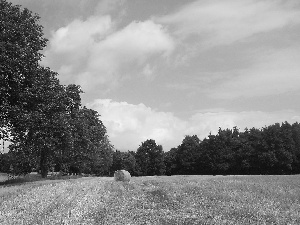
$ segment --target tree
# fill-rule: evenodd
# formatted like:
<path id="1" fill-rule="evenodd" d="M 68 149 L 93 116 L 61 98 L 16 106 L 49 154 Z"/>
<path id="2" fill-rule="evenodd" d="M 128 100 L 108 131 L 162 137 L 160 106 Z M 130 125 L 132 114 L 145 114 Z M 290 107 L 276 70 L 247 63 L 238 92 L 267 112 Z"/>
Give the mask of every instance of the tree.
<path id="1" fill-rule="evenodd" d="M 15 150 L 15 155 L 20 155 L 24 156 L 27 154 L 17 154 L 20 146 L 24 147 L 25 141 L 29 141 L 31 133 L 26 127 L 27 123 L 34 117 L 34 113 L 28 113 L 37 106 L 35 101 L 40 93 L 36 92 L 39 88 L 39 85 L 43 80 L 45 74 L 49 75 L 48 69 L 41 68 L 38 64 L 43 55 L 39 51 L 43 49 L 46 45 L 47 40 L 43 36 L 42 27 L 37 23 L 39 19 L 38 15 L 34 15 L 27 9 L 21 9 L 20 6 L 15 6 L 3 0 L 0 0 L 0 40 L 1 46 L 0 59 L 1 63 L 0 68 L 0 87 L 1 93 L 0 97 L 1 101 L 0 120 L 1 134 L 1 138 L 12 139 L 14 143 L 13 149 Z M 32 151 L 32 146 L 28 147 L 23 153 Z M 52 81 L 56 84 L 56 80 L 50 80 Z"/>
<path id="2" fill-rule="evenodd" d="M 137 164 L 135 156 L 135 152 L 130 151 L 126 152 L 122 152 L 117 150 L 113 153 L 113 162 L 111 167 L 111 171 L 112 175 L 116 170 L 125 170 L 129 172 L 132 176 L 135 176 L 139 174 L 137 170 Z"/>
<path id="3" fill-rule="evenodd" d="M 27 9 L 21 9 L 20 6 L 15 6 L 3 0 L 0 0 L 0 48 L 0 100 L 1 104 L 0 119 L 1 138 L 8 138 L 8 134 L 12 126 L 15 125 L 10 119 L 14 118 L 14 122 L 23 111 L 23 106 L 27 103 L 26 94 L 33 84 L 33 82 L 39 74 L 37 71 L 39 67 L 38 63 L 41 59 L 43 55 L 39 52 L 46 46 L 47 39 L 43 38 L 42 26 L 38 25 L 39 17 L 38 15 L 34 15 Z"/>
<path id="4" fill-rule="evenodd" d="M 166 167 L 166 172 L 165 172 L 167 176 L 178 174 L 179 167 L 178 164 L 178 148 L 171 148 L 170 151 L 164 153 L 164 163 Z"/>
<path id="5" fill-rule="evenodd" d="M 236 142 L 235 147 L 236 145 L 234 152 L 234 159 L 232 167 L 232 172 L 235 174 L 251 174 L 252 167 L 251 167 L 253 162 L 255 162 L 255 159 L 253 160 L 251 159 L 255 158 L 255 154 L 255 150 L 251 145 L 251 144 L 250 140 L 248 140 L 250 132 L 249 131 L 246 127 L 244 132 L 239 132 L 239 135 L 235 142 Z"/>
<path id="6" fill-rule="evenodd" d="M 293 155 L 292 157 L 294 146 L 294 142 L 292 137 L 291 126 L 287 123 L 283 124 L 281 128 L 280 123 L 276 123 L 276 124 L 263 128 L 262 133 L 263 138 L 262 147 L 260 153 L 260 159 L 262 163 L 264 172 L 262 173 L 271 174 L 279 174 L 290 173 L 292 169 Z"/>
<path id="7" fill-rule="evenodd" d="M 295 145 L 293 157 L 293 163 L 292 167 L 293 169 L 293 173 L 299 174 L 300 172 L 300 124 L 296 122 L 297 123 L 292 124 L 292 135 Z"/>
<path id="8" fill-rule="evenodd" d="M 178 173 L 181 174 L 197 174 L 197 162 L 199 158 L 199 153 L 200 153 L 199 149 L 200 143 L 200 139 L 195 135 L 191 136 L 187 135 L 183 140 L 181 145 L 177 147 L 177 161 Z"/>
<path id="9" fill-rule="evenodd" d="M 4 154 L 0 154 L 0 172 L 8 173 L 10 168 L 12 158 L 11 160 L 11 154 L 7 153 L 2 153 Z"/>
<path id="10" fill-rule="evenodd" d="M 110 175 L 110 168 L 112 164 L 113 158 L 113 154 L 114 148 L 110 143 L 107 135 L 105 135 L 101 142 L 90 155 L 91 167 L 91 173 L 95 174 L 99 176 L 106 176 Z"/>
<path id="11" fill-rule="evenodd" d="M 117 170 L 122 170 L 123 168 L 123 155 L 121 151 L 115 150 L 117 151 L 113 152 L 113 162 L 111 168 L 111 172 L 113 173 Z"/>
<path id="12" fill-rule="evenodd" d="M 219 148 L 218 155 L 219 153 L 220 159 L 219 157 L 217 168 L 218 166 L 219 173 L 225 174 L 236 173 L 233 168 L 234 167 L 234 163 L 236 160 L 236 155 L 240 147 L 239 134 L 240 133 L 238 128 L 234 127 L 233 129 L 228 129 L 222 130 L 220 127 L 217 137 Z"/>
<path id="13" fill-rule="evenodd" d="M 84 107 L 79 109 L 77 113 L 73 115 L 71 121 L 72 142 L 71 146 L 64 151 L 63 156 L 63 163 L 65 164 L 64 168 L 78 168 L 78 171 L 82 171 L 84 170 L 87 172 L 95 173 L 99 175 L 109 174 L 109 168 L 111 167 L 112 159 L 113 147 L 110 143 L 106 134 L 106 128 L 102 122 L 99 118 L 100 116 L 97 111 Z"/>
<path id="14" fill-rule="evenodd" d="M 165 173 L 165 169 L 164 158 L 163 150 L 161 145 L 157 145 L 154 140 L 150 139 L 142 143 L 137 150 L 136 155 L 136 159 L 139 169 L 140 173 L 139 175 L 145 176 L 162 175 Z"/>
<path id="15" fill-rule="evenodd" d="M 281 140 L 280 146 L 277 147 L 279 147 L 276 152 L 276 155 L 279 160 L 280 158 L 278 165 L 276 165 L 276 173 L 279 174 L 288 174 L 292 173 L 293 168 L 293 164 L 295 152 L 295 143 L 293 138 L 292 127 L 288 122 L 283 122 L 285 123 L 282 123 L 280 128 L 279 131 L 279 136 Z"/>
<path id="16" fill-rule="evenodd" d="M 57 74 L 48 68 L 39 67 L 38 71 L 40 75 L 33 81 L 32 80 L 33 85 L 27 89 L 26 98 L 22 113 L 17 110 L 15 112 L 17 117 L 10 119 L 13 125 L 11 131 L 13 144 L 10 149 L 14 152 L 16 156 L 26 156 L 32 163 L 36 162 L 40 165 L 33 165 L 34 167 L 38 167 L 41 171 L 42 177 L 46 176 L 51 165 L 58 147 L 64 138 L 65 134 L 68 133 L 68 117 L 66 113 L 68 105 L 68 100 L 65 89 L 62 85 L 59 84 L 59 80 L 56 78 Z"/>
<path id="17" fill-rule="evenodd" d="M 133 176 L 139 175 L 138 174 L 137 167 L 137 163 L 136 161 L 134 152 L 128 151 L 123 153 L 122 168 L 126 170 Z"/>

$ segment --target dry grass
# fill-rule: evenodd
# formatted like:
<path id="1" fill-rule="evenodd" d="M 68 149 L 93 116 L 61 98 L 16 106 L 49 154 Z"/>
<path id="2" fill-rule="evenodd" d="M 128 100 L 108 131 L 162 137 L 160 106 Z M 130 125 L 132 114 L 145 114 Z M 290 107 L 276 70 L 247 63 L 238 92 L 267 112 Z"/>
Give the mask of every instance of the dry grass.
<path id="1" fill-rule="evenodd" d="M 260 224 L 300 224 L 300 175 L 295 176 L 185 176 L 163 177 L 148 177 L 132 178 L 130 182 L 116 182 L 111 178 L 84 178 L 75 180 L 61 181 L 34 182 L 12 187 L 0 187 L 0 224 L 139 224 Z"/>

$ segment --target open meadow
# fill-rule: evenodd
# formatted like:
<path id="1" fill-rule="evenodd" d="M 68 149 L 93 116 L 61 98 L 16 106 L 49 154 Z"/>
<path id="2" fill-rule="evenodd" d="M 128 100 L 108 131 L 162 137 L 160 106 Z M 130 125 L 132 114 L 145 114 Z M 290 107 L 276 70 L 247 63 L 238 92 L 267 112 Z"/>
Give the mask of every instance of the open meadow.
<path id="1" fill-rule="evenodd" d="M 39 181 L 8 186 L 0 186 L 0 224 L 123 224 L 170 224 L 284 224 L 300 224 L 300 174 L 291 176 L 199 176 L 145 177 L 133 177 L 129 183 L 117 182 L 108 177 L 89 177 L 71 180 L 53 180 Z"/>

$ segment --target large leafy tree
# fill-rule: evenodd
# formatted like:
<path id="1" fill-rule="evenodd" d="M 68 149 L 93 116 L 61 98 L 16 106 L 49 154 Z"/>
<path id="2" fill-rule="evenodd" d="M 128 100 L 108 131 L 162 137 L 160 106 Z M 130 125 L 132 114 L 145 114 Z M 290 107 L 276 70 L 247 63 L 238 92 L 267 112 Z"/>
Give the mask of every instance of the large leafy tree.
<path id="1" fill-rule="evenodd" d="M 176 149 L 178 149 L 177 154 L 177 160 L 179 172 L 181 174 L 196 174 L 197 172 L 197 162 L 199 158 L 200 150 L 199 152 L 200 140 L 196 135 L 191 136 L 187 135 L 183 140 L 181 145 Z"/>
<path id="2" fill-rule="evenodd" d="M 23 164 L 29 161 L 26 155 L 34 151 L 31 146 L 27 145 L 31 135 L 34 135 L 31 128 L 34 116 L 38 113 L 28 113 L 33 109 L 37 107 L 36 102 L 40 94 L 37 86 L 42 82 L 47 69 L 43 69 L 38 65 L 43 55 L 39 52 L 46 46 L 47 39 L 43 38 L 42 26 L 38 25 L 39 17 L 31 12 L 27 9 L 21 9 L 20 6 L 15 6 L 3 0 L 1 0 L 0 5 L 0 96 L 1 103 L 0 118 L 1 139 L 11 139 L 14 144 L 11 149 L 14 149 L 14 159 L 19 158 L 20 163 L 14 162 L 18 165 Z M 20 148 L 25 149 L 20 153 Z"/>
<path id="3" fill-rule="evenodd" d="M 90 155 L 91 167 L 91 172 L 99 176 L 106 176 L 110 175 L 110 168 L 112 164 L 114 147 L 110 142 L 107 135 L 105 135 L 95 149 Z"/>
<path id="4" fill-rule="evenodd" d="M 61 129 L 61 137 L 60 142 L 56 143 L 57 151 L 56 150 L 53 158 L 55 166 L 54 169 L 57 171 L 61 171 L 68 172 L 70 168 L 70 159 L 69 155 L 71 155 L 74 150 L 74 144 L 76 135 L 74 134 L 76 130 L 76 123 L 78 115 L 80 110 L 81 104 L 81 99 L 80 95 L 82 92 L 81 87 L 77 85 L 72 84 L 64 87 L 66 101 L 65 99 L 65 111 L 63 124 L 65 129 Z"/>
<path id="5" fill-rule="evenodd" d="M 108 175 L 110 171 L 110 167 L 112 163 L 113 146 L 110 143 L 107 135 L 106 134 L 106 128 L 100 119 L 97 111 L 83 107 L 78 110 L 72 117 L 70 121 L 71 124 L 72 140 L 71 146 L 66 149 L 62 156 L 63 157 L 62 162 L 66 168 L 76 168 L 80 171 L 95 173 L 101 175 Z"/>
<path id="6" fill-rule="evenodd" d="M 26 93 L 28 93 L 28 89 L 32 88 L 33 82 L 39 74 L 38 68 L 39 68 L 38 64 L 43 55 L 40 52 L 46 45 L 47 40 L 43 36 L 42 26 L 38 25 L 39 16 L 31 12 L 27 9 L 22 9 L 18 6 L 13 5 L 4 0 L 0 0 L 0 5 L 0 87 L 0 102 L 1 100 L 0 120 L 1 138 L 8 137 L 9 129 L 15 124 L 11 120 L 13 118 L 18 118 L 23 110 L 23 106 L 27 103 Z"/>
<path id="7" fill-rule="evenodd" d="M 49 168 L 58 149 L 57 148 L 63 141 L 68 132 L 69 125 L 69 121 L 67 113 L 67 109 L 71 103 L 66 93 L 64 86 L 60 85 L 55 73 L 49 69 L 40 67 L 38 70 L 39 75 L 36 79 L 32 81 L 33 84 L 24 95 L 26 95 L 26 99 L 22 107 L 22 113 L 19 113 L 18 108 L 14 113 L 19 116 L 10 119 L 14 125 L 11 130 L 13 144 L 10 149 L 15 153 L 16 158 L 21 158 L 23 163 L 26 161 L 31 162 L 33 167 L 39 168 L 43 177 L 47 175 Z"/>
<path id="8" fill-rule="evenodd" d="M 141 175 L 145 176 L 162 175 L 165 173 L 164 155 L 163 150 L 161 145 L 157 145 L 155 141 L 151 139 L 149 139 L 142 143 L 138 149 L 137 148 L 136 156 L 136 160 L 139 168 L 140 174 Z"/>

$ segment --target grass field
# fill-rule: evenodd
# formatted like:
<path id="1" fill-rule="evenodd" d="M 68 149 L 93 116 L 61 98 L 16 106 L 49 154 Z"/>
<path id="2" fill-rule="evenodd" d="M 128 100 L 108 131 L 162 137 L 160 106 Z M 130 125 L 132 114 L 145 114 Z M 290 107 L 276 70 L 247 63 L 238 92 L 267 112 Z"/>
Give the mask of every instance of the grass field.
<path id="1" fill-rule="evenodd" d="M 164 225 L 183 224 L 300 224 L 300 175 L 292 176 L 183 176 L 161 177 L 144 177 L 132 178 L 131 183 L 114 182 L 112 178 L 105 178 L 91 177 L 72 180 L 53 180 L 39 181 L 11 186 L 0 186 L 0 224 L 127 224 L 160 224 Z"/>

